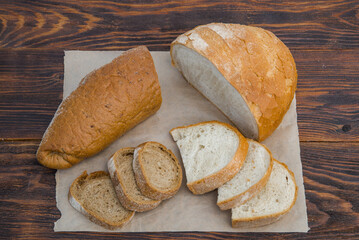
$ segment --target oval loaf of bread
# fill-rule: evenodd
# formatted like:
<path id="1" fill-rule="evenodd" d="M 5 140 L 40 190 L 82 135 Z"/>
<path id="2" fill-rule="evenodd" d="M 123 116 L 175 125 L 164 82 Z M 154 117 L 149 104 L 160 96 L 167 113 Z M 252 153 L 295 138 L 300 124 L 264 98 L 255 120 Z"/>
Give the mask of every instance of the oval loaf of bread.
<path id="1" fill-rule="evenodd" d="M 37 152 L 37 160 L 46 167 L 58 169 L 68 168 L 89 157 L 99 152 L 127 131 L 156 112 L 160 107 L 162 102 L 160 85 L 151 54 L 146 47 L 141 46 L 125 52 L 108 64 L 90 73 L 82 80 L 77 88 L 61 103 L 44 135 Z"/>
<path id="2" fill-rule="evenodd" d="M 118 197 L 122 205 L 126 208 L 130 210 L 138 212 L 142 212 L 150 210 L 157 207 L 161 202 L 160 200 L 155 200 L 148 198 L 142 194 L 140 190 L 137 185 L 133 169 L 133 157 L 135 148 L 129 147 L 118 150 L 111 158 L 108 162 L 108 168 L 110 175 L 112 181 Z"/>
<path id="3" fill-rule="evenodd" d="M 248 144 L 246 138 L 235 128 L 228 124 L 216 121 L 209 121 L 182 127 L 173 128 L 170 132 L 180 151 L 186 174 L 187 180 L 187 186 L 192 193 L 197 194 L 203 194 L 214 190 L 233 178 L 239 171 L 245 159 L 248 148 Z"/>
<path id="4" fill-rule="evenodd" d="M 89 176 L 85 170 L 78 178 L 77 177 L 70 187 L 68 196 L 70 204 L 78 211 L 88 218 L 93 222 L 106 228 L 112 230 L 119 228 L 131 220 L 135 213 L 124 208 L 119 201 L 116 194 L 108 173 L 103 171 L 92 172 Z"/>
<path id="5" fill-rule="evenodd" d="M 239 171 L 236 176 L 229 181 L 218 188 L 218 195 L 217 204 L 221 210 L 226 210 L 242 204 L 246 202 L 258 194 L 261 190 L 266 184 L 271 174 L 273 163 L 273 159 L 270 151 L 263 145 L 253 140 L 248 139 L 249 146 L 248 151 L 246 158 L 242 167 Z"/>
<path id="6" fill-rule="evenodd" d="M 137 184 L 142 194 L 149 198 L 156 200 L 165 200 L 175 195 L 181 186 L 182 180 L 182 169 L 178 160 L 175 155 L 171 151 L 161 144 L 156 142 L 146 142 L 136 147 L 134 152 L 133 167 Z"/>
<path id="7" fill-rule="evenodd" d="M 183 75 L 189 83 L 220 109 L 239 129 L 246 137 L 261 141 L 267 137 L 279 126 L 293 99 L 297 83 L 297 74 L 294 60 L 288 48 L 272 33 L 261 28 L 234 24 L 214 23 L 200 26 L 177 37 L 171 45 L 171 55 L 173 63 Z"/>
<path id="8" fill-rule="evenodd" d="M 232 227 L 255 227 L 267 225 L 278 220 L 294 206 L 297 198 L 297 187 L 293 172 L 291 172 L 285 164 L 274 159 L 272 172 L 267 183 L 257 195 L 245 203 L 232 209 Z"/>

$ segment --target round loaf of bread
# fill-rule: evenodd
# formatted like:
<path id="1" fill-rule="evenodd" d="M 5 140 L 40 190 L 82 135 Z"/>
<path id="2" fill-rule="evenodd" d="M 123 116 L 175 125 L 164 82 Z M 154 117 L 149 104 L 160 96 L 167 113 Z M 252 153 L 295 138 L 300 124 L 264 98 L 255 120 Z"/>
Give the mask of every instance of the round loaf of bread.
<path id="1" fill-rule="evenodd" d="M 171 53 L 172 61 L 189 83 L 220 109 L 240 130 L 246 137 L 261 141 L 268 137 L 280 124 L 292 101 L 297 83 L 297 74 L 294 60 L 288 48 L 272 33 L 261 28 L 234 24 L 214 23 L 200 26 L 179 36 L 171 45 Z"/>

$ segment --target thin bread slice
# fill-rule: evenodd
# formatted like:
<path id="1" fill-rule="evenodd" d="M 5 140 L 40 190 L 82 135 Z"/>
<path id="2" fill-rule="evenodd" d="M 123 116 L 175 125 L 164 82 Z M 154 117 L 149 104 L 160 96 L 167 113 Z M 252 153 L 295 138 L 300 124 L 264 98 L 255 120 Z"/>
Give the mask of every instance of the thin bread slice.
<path id="1" fill-rule="evenodd" d="M 235 128 L 228 124 L 217 121 L 209 121 L 187 126 L 174 128 L 170 132 L 180 151 L 185 169 L 187 180 L 187 186 L 192 193 L 197 194 L 203 194 L 214 190 L 233 178 L 239 171 L 245 159 L 248 148 L 248 144 L 246 138 Z"/>
<path id="2" fill-rule="evenodd" d="M 157 207 L 161 202 L 161 201 L 148 198 L 142 194 L 136 183 L 135 175 L 133 171 L 133 157 L 135 148 L 130 147 L 118 150 L 111 158 L 108 162 L 108 168 L 112 182 L 116 191 L 116 193 L 122 205 L 126 208 L 133 211 L 142 212 L 150 210 Z"/>
<path id="3" fill-rule="evenodd" d="M 274 159 L 272 172 L 266 185 L 259 194 L 244 204 L 232 209 L 232 227 L 254 227 L 263 226 L 277 221 L 293 207 L 297 198 L 297 187 L 293 172 L 290 171 L 285 164 Z"/>
<path id="4" fill-rule="evenodd" d="M 221 210 L 226 210 L 242 204 L 246 202 L 258 194 L 261 190 L 266 184 L 270 176 L 272 169 L 273 163 L 273 159 L 269 150 L 263 145 L 253 140 L 248 139 L 249 146 L 247 155 L 244 163 L 242 167 L 236 176 L 232 179 L 223 185 L 218 189 L 218 195 L 217 204 Z"/>
<path id="5" fill-rule="evenodd" d="M 85 170 L 72 184 L 70 187 L 68 196 L 70 204 L 77 210 L 93 222 L 105 228 L 112 230 L 121 227 L 132 219 L 135 213 L 124 208 L 120 203 L 117 197 L 108 173 L 103 171 L 92 172 L 89 176 Z"/>
<path id="6" fill-rule="evenodd" d="M 177 158 L 171 151 L 161 144 L 156 142 L 145 142 L 135 149 L 133 161 L 133 168 L 137 184 L 142 194 L 149 198 L 156 200 L 164 200 L 169 198 L 176 194 L 180 187 L 182 182 L 182 169 Z"/>

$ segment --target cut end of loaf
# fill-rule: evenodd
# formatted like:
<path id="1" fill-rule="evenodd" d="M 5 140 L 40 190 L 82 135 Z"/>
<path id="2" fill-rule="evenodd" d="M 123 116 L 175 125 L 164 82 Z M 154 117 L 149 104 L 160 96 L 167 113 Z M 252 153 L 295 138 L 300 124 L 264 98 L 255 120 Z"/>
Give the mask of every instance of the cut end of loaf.
<path id="1" fill-rule="evenodd" d="M 176 66 L 190 84 L 200 92 L 223 112 L 240 130 L 244 136 L 253 139 L 258 139 L 258 129 L 256 121 L 245 101 L 235 88 L 229 83 L 212 62 L 192 49 L 180 44 L 177 44 L 172 46 L 172 58 Z"/>

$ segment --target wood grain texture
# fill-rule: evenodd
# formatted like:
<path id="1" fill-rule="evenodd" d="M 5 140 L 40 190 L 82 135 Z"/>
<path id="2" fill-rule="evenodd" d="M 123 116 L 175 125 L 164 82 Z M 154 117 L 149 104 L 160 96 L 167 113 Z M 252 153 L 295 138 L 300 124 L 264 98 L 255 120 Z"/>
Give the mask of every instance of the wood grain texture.
<path id="1" fill-rule="evenodd" d="M 298 122 L 300 139 L 302 141 L 359 141 L 359 83 L 358 79 L 359 73 L 359 50 L 335 51 L 300 51 L 292 51 L 297 65 L 298 79 L 298 83 L 296 95 L 297 99 Z"/>
<path id="2" fill-rule="evenodd" d="M 62 99 L 63 85 L 63 61 L 64 51 L 28 51 L 18 51 L 0 50 L 0 138 L 40 138 L 53 116 Z"/>
<path id="3" fill-rule="evenodd" d="M 359 83 L 358 79 L 359 73 L 359 50 L 348 50 L 344 51 L 332 50 L 293 50 L 293 54 L 297 64 L 298 72 L 298 83 L 297 98 L 299 131 L 301 141 L 357 141 L 359 137 Z M 16 51 L 8 50 L 0 50 L 0 126 L 0 138 L 11 139 L 40 139 L 51 120 L 62 98 L 63 70 L 63 51 L 51 50 L 20 50 Z"/>
<path id="4" fill-rule="evenodd" d="M 0 222 L 2 226 L 0 230 L 0 236 L 7 238 L 12 237 L 18 239 L 26 238 L 41 239 L 58 238 L 71 239 L 75 238 L 88 239 L 96 238 L 107 239 L 114 237 L 132 237 L 138 239 L 181 239 L 214 238 L 222 239 L 229 238 L 250 238 L 257 237 L 264 238 L 273 237 L 281 239 L 302 239 L 359 238 L 359 163 L 357 159 L 359 152 L 359 143 L 323 143 L 319 142 L 313 143 L 306 142 L 301 144 L 304 179 L 308 209 L 308 219 L 311 230 L 308 234 L 296 233 L 279 234 L 269 233 L 201 233 L 197 232 L 183 233 L 174 232 L 168 233 L 88 233 L 53 233 L 53 223 L 61 216 L 56 207 L 55 192 L 55 171 L 41 166 L 36 162 L 35 153 L 40 141 L 16 141 L 14 142 L 0 142 L 0 213 Z"/>
<path id="5" fill-rule="evenodd" d="M 359 2 L 355 0 L 285 1 L 212 1 L 208 0 L 170 1 L 122 1 L 118 2 L 106 1 L 90 1 L 80 0 L 76 1 L 46 0 L 34 1 L 1 1 L 0 6 L 0 46 L 4 48 L 26 48 L 79 49 L 121 49 L 136 45 L 144 44 L 156 50 L 169 50 L 169 43 L 174 40 L 176 36 L 198 25 L 213 22 L 239 23 L 249 25 L 260 26 L 272 31 L 292 49 L 350 49 L 359 47 Z"/>
<path id="6" fill-rule="evenodd" d="M 359 0 L 282 1 L 232 0 L 221 1 L 199 0 L 178 1 L 174 0 L 94 1 L 79 0 L 75 1 L 49 0 L 30 1 L 26 0 L 0 1 L 0 174 L 0 239 L 14 238 L 19 239 L 113 239 L 118 237 L 141 239 L 231 239 L 266 238 L 285 239 L 359 239 L 359 164 L 358 160 L 359 148 Z M 208 233 L 198 232 L 180 233 L 176 232 L 154 233 L 53 233 L 53 223 L 60 217 L 55 198 L 55 171 L 40 166 L 35 159 L 35 153 L 43 133 L 51 120 L 62 98 L 64 50 L 76 49 L 85 50 L 123 50 L 140 45 L 146 45 L 152 50 L 168 51 L 170 43 L 180 34 L 198 25 L 211 22 L 238 23 L 262 27 L 275 33 L 291 50 L 297 63 L 298 73 L 297 108 L 302 160 L 310 229 L 309 234 L 287 233 L 276 234 L 264 233 Z"/>

